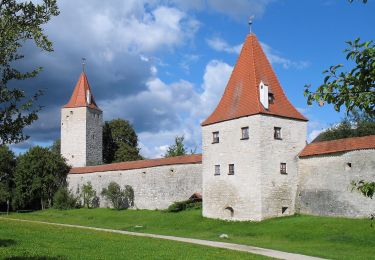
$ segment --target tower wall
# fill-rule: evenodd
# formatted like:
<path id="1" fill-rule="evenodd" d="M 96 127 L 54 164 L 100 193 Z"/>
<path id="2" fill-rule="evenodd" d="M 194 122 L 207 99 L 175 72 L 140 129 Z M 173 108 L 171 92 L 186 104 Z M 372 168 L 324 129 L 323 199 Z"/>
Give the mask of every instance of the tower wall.
<path id="1" fill-rule="evenodd" d="M 201 127 L 203 140 L 202 139 L 203 160 L 202 164 L 203 178 L 203 216 L 213 218 L 233 220 L 261 220 L 262 216 L 261 193 L 261 185 L 260 181 L 262 156 L 261 150 L 262 144 L 261 139 L 262 131 L 260 121 L 261 115 L 256 115 L 227 121 Z M 249 139 L 245 140 L 241 140 L 242 136 L 241 127 L 249 127 Z M 219 131 L 219 143 L 213 143 L 213 132 Z M 234 175 L 228 175 L 229 169 L 229 164 L 234 164 Z M 220 175 L 215 175 L 215 165 L 220 165 Z M 232 207 L 233 212 L 229 211 Z"/>
<path id="2" fill-rule="evenodd" d="M 260 151 L 262 155 L 261 166 L 261 174 L 260 176 L 261 188 L 262 219 L 287 215 L 291 215 L 295 213 L 295 203 L 298 180 L 298 154 L 302 151 L 306 144 L 307 122 L 271 116 L 259 116 L 262 133 L 260 136 L 261 144 Z M 281 139 L 274 139 L 274 127 L 281 127 Z M 281 174 L 280 163 L 286 163 L 286 174 Z"/>
<path id="3" fill-rule="evenodd" d="M 63 157 L 67 159 L 67 163 L 73 167 L 79 167 L 100 164 L 102 163 L 102 112 L 85 107 L 77 107 L 75 108 L 62 108 L 61 113 L 61 153 Z"/>
<path id="4" fill-rule="evenodd" d="M 103 123 L 102 112 L 94 109 L 88 108 L 86 111 L 86 166 L 101 164 L 103 159 L 102 152 L 102 131 Z"/>

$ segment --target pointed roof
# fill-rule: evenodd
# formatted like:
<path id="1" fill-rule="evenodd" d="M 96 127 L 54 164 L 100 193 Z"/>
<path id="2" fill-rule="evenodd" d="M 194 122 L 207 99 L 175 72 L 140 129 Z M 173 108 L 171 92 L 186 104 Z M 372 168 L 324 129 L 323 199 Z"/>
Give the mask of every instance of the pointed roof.
<path id="1" fill-rule="evenodd" d="M 286 96 L 270 64 L 255 35 L 251 33 L 247 37 L 241 51 L 223 95 L 219 103 L 214 111 L 202 124 L 203 126 L 246 116 L 258 114 L 264 114 L 277 116 L 299 120 L 308 121 L 290 102 Z M 274 102 L 269 104 L 269 109 L 265 108 L 260 101 L 259 87 L 261 81 L 269 87 L 269 91 L 274 95 Z"/>
<path id="2" fill-rule="evenodd" d="M 69 101 L 64 107 L 65 108 L 86 107 L 87 107 L 101 111 L 99 107 L 97 106 L 93 95 L 86 75 L 83 71 L 79 78 L 72 95 Z M 89 91 L 91 103 L 89 104 L 87 101 L 87 96 L 88 91 Z"/>

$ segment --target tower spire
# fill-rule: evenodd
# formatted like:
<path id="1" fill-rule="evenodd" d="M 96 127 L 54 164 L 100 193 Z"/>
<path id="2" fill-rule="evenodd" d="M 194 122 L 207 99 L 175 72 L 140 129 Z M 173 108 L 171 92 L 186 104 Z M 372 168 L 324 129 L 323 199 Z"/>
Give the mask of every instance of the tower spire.
<path id="1" fill-rule="evenodd" d="M 87 59 L 83 57 L 81 58 L 82 60 L 82 72 L 85 73 L 86 60 Z"/>
<path id="2" fill-rule="evenodd" d="M 255 16 L 253 15 L 252 14 L 249 18 L 248 22 L 249 28 L 249 32 L 251 35 L 252 31 L 252 27 L 253 21 Z"/>

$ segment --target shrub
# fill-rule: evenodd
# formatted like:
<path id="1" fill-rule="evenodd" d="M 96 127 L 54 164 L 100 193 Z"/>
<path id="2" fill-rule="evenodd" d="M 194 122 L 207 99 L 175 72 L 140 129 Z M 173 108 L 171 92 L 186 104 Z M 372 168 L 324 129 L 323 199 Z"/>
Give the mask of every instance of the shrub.
<path id="1" fill-rule="evenodd" d="M 64 210 L 71 209 L 79 207 L 78 202 L 78 198 L 73 195 L 66 187 L 63 187 L 58 189 L 53 198 L 53 207 L 60 210 Z"/>
<path id="2" fill-rule="evenodd" d="M 126 185 L 124 190 L 121 189 L 120 185 L 115 182 L 111 182 L 108 186 L 108 187 L 103 189 L 101 195 L 105 197 L 108 201 L 110 201 L 113 207 L 114 208 L 119 210 L 120 209 L 125 209 L 134 206 L 134 191 L 132 187 L 128 185 Z"/>
<path id="3" fill-rule="evenodd" d="M 82 193 L 81 195 L 83 199 L 83 206 L 89 208 L 94 208 L 99 207 L 100 201 L 99 203 L 99 198 L 97 197 L 96 192 L 93 188 L 91 182 L 88 182 L 82 186 Z"/>
<path id="4" fill-rule="evenodd" d="M 202 202 L 193 202 L 193 201 L 189 199 L 189 200 L 182 201 L 178 202 L 175 202 L 168 207 L 167 212 L 178 212 L 189 209 L 200 209 L 202 205 Z"/>

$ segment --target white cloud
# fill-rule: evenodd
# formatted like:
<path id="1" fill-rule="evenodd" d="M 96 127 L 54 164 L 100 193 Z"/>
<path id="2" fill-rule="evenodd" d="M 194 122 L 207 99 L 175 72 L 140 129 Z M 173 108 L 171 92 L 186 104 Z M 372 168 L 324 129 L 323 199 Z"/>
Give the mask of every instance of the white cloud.
<path id="1" fill-rule="evenodd" d="M 298 69 L 303 69 L 309 66 L 311 64 L 307 61 L 293 61 L 284 57 L 277 51 L 268 45 L 260 41 L 262 48 L 271 64 L 276 64 L 280 65 L 285 69 L 293 68 Z M 214 37 L 206 40 L 207 44 L 213 49 L 217 51 L 225 52 L 234 54 L 238 55 L 242 48 L 242 44 L 235 45 L 231 46 L 224 40 L 219 37 Z"/>
<path id="2" fill-rule="evenodd" d="M 293 61 L 282 56 L 274 49 L 272 48 L 268 45 L 262 42 L 261 41 L 261 45 L 270 62 L 269 63 L 283 65 L 281 66 L 285 69 L 294 68 L 299 69 L 303 69 L 309 66 L 311 64 L 307 61 Z"/>
<path id="3" fill-rule="evenodd" d="M 261 17 L 265 11 L 266 7 L 276 0 L 230 0 L 232 1 L 224 0 L 192 0 L 188 1 L 184 0 L 168 0 L 167 2 L 173 3 L 183 9 L 190 10 L 188 9 L 200 10 L 198 11 L 207 10 L 223 14 L 232 18 L 239 21 L 242 21 L 251 15 L 255 15 L 257 17 Z"/>
<path id="4" fill-rule="evenodd" d="M 234 45 L 236 46 L 231 46 L 226 42 L 222 39 L 218 37 L 214 37 L 206 40 L 208 45 L 213 49 L 217 51 L 221 51 L 229 53 L 239 54 L 241 50 L 242 46 L 242 44 Z"/>
<path id="5" fill-rule="evenodd" d="M 232 70 L 232 67 L 225 63 L 216 60 L 212 60 L 207 64 L 203 78 L 202 91 L 198 91 L 196 87 L 190 82 L 183 80 L 167 84 L 157 77 L 153 77 L 146 83 L 147 89 L 134 95 L 124 96 L 120 96 L 116 98 L 103 101 L 98 105 L 104 110 L 106 119 L 110 119 L 119 117 L 129 119 L 134 125 L 138 126 L 138 134 L 140 142 L 141 152 L 144 156 L 150 158 L 159 157 L 165 153 L 166 147 L 173 143 L 175 137 L 184 135 L 188 148 L 193 150 L 197 147 L 200 151 L 201 141 L 201 133 L 200 124 L 213 110 L 221 97 Z"/>

